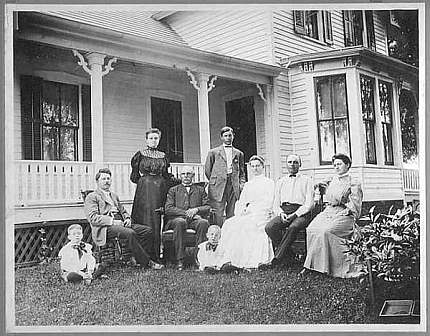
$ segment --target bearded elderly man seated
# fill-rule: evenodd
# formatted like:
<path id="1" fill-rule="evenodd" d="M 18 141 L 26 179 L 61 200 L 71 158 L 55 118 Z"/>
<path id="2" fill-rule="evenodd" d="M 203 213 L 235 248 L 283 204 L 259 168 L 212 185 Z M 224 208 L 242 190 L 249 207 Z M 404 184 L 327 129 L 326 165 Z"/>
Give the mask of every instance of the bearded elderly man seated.
<path id="1" fill-rule="evenodd" d="M 193 183 L 194 181 L 194 172 L 191 167 L 184 167 L 180 174 L 181 184 L 173 187 L 168 191 L 165 207 L 165 214 L 167 218 L 167 224 L 165 229 L 174 231 L 173 236 L 178 270 L 182 270 L 184 267 L 185 250 L 184 237 L 186 229 L 192 229 L 196 231 L 196 242 L 195 247 L 196 251 L 199 244 L 207 240 L 206 234 L 209 226 L 208 221 L 201 217 L 206 216 L 210 209 L 207 193 L 203 187 Z"/>

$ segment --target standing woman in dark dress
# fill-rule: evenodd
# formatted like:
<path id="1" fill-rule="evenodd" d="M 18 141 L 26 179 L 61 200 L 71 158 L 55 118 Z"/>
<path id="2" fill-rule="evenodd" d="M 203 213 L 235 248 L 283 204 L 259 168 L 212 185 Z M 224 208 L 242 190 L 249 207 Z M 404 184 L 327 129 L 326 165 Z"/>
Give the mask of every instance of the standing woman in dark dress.
<path id="1" fill-rule="evenodd" d="M 147 148 L 142 151 L 138 151 L 131 160 L 132 172 L 131 170 L 130 180 L 137 185 L 134 198 L 131 216 L 133 222 L 140 223 L 150 226 L 154 235 L 154 244 L 153 248 L 150 252 L 155 259 L 153 260 L 159 260 L 160 250 L 160 231 L 161 219 L 159 214 L 153 211 L 164 206 L 168 189 L 173 183 L 173 177 L 168 172 L 169 162 L 165 153 L 157 150 L 161 135 L 160 129 L 152 128 L 146 132 L 146 140 Z"/>

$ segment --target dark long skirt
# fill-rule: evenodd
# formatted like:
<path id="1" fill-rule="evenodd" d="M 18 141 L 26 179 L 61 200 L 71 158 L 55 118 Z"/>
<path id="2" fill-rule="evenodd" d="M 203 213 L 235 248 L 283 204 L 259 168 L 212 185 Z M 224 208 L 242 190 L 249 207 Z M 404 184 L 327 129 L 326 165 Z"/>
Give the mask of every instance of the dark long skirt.
<path id="1" fill-rule="evenodd" d="M 164 177 L 157 175 L 147 175 L 141 177 L 138 182 L 133 203 L 132 212 L 131 216 L 133 223 L 138 223 L 152 227 L 153 237 L 153 247 L 148 252 L 153 260 L 159 260 L 160 252 L 161 228 L 161 217 L 159 213 L 155 212 L 156 209 L 163 207 L 166 199 L 167 189 L 167 183 Z"/>

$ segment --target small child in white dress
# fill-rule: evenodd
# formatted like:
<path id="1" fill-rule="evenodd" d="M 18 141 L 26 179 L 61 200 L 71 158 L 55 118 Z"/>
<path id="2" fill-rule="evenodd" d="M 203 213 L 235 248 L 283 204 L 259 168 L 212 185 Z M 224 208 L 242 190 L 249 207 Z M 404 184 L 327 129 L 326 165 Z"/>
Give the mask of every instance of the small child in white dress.
<path id="1" fill-rule="evenodd" d="M 79 282 L 83 280 L 87 284 L 91 283 L 96 265 L 96 261 L 92 253 L 92 247 L 89 243 L 82 242 L 83 235 L 82 228 L 79 224 L 72 224 L 67 228 L 69 242 L 59 251 L 61 274 L 62 278 L 67 282 Z"/>
<path id="2" fill-rule="evenodd" d="M 221 228 L 216 225 L 212 225 L 208 227 L 207 236 L 208 240 L 198 245 L 198 251 L 197 258 L 199 265 L 199 271 L 205 271 L 209 273 L 215 273 L 225 268 L 225 266 L 229 264 L 224 252 L 222 248 L 218 245 L 221 235 Z"/>

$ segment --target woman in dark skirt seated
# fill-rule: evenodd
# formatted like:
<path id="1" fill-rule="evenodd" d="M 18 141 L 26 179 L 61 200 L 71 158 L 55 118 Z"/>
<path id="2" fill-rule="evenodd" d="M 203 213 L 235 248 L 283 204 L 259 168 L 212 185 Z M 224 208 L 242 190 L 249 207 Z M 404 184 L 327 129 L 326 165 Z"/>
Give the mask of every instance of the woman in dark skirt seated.
<path id="1" fill-rule="evenodd" d="M 154 211 L 163 206 L 165 202 L 168 189 L 178 182 L 168 173 L 169 161 L 165 153 L 157 149 L 161 136 L 160 130 L 156 128 L 151 128 L 146 133 L 146 140 L 147 148 L 136 153 L 131 160 L 132 171 L 130 176 L 130 180 L 137 185 L 134 198 L 131 216 L 133 222 L 138 223 L 142 223 L 151 227 L 154 235 L 154 246 L 150 253 L 155 260 L 159 260 L 160 250 L 160 230 L 161 220 L 160 215 Z"/>

